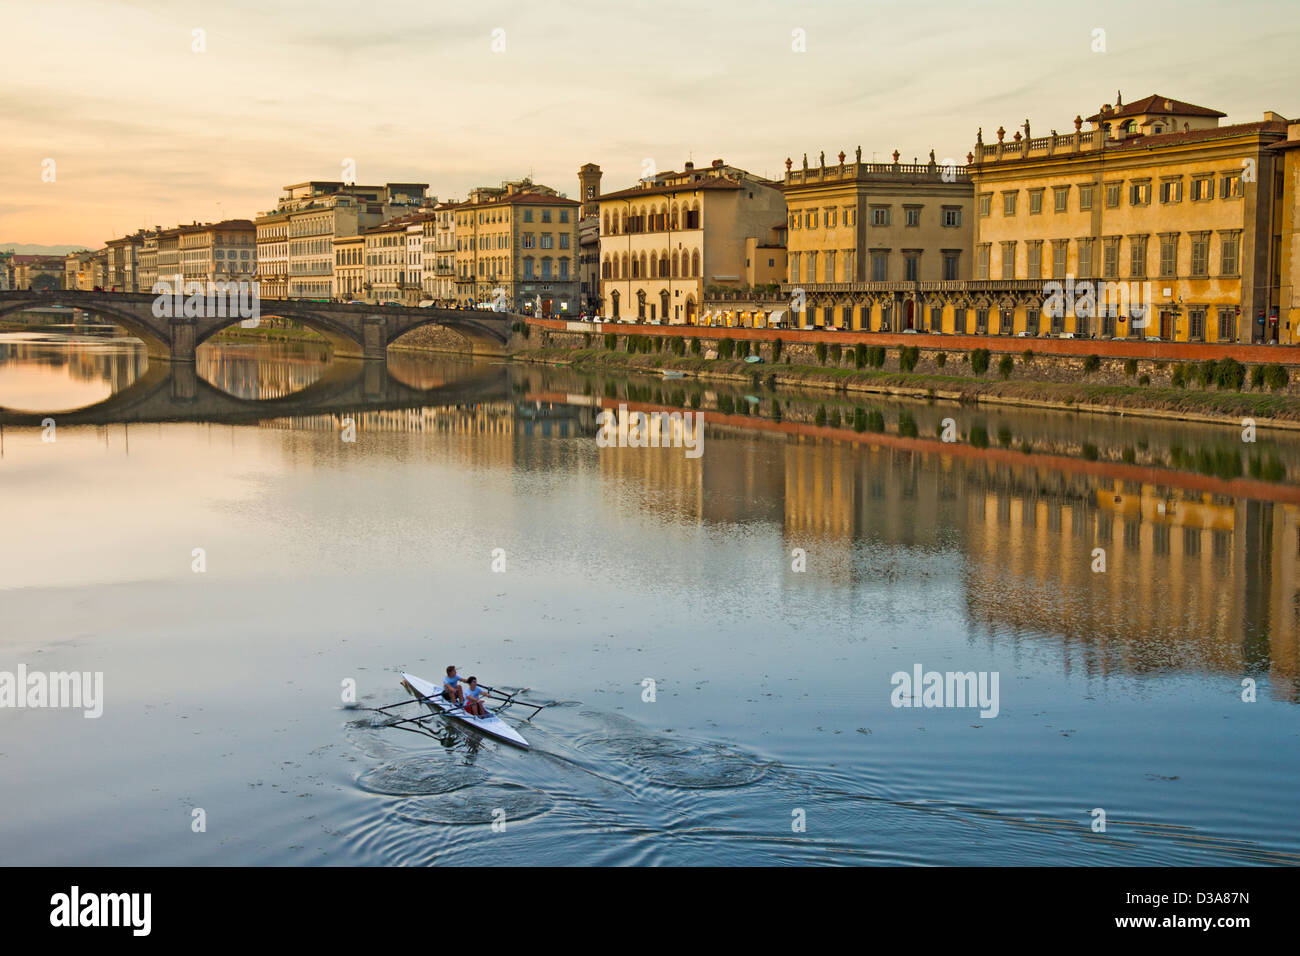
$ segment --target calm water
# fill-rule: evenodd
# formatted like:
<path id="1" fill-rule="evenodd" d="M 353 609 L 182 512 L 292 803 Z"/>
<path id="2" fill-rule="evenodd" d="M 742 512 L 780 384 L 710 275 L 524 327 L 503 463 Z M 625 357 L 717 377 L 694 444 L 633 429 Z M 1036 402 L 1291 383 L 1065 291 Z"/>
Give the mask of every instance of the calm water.
<path id="1" fill-rule="evenodd" d="M 1244 445 L 1237 429 L 827 397 L 649 379 L 589 379 L 572 372 L 392 353 L 387 370 L 335 362 L 307 347 L 205 346 L 195 375 L 150 365 L 130 339 L 0 335 L 0 671 L 102 671 L 105 709 L 98 720 L 71 709 L 0 709 L 0 862 L 12 864 L 764 864 L 1293 864 L 1300 861 L 1295 807 L 1300 796 L 1300 437 L 1266 433 Z M 534 747 L 525 753 L 434 723 L 428 736 L 387 726 L 369 707 L 400 701 L 399 670 L 437 679 L 447 664 L 553 705 L 521 728 Z M 597 448 L 595 412 L 621 401 L 640 408 L 701 408 L 708 423 L 700 459 L 674 449 Z M 891 674 L 924 670 L 997 673 L 999 709 L 893 707 Z M 937 440 L 947 417 L 962 441 Z M 1097 807 L 1107 814 L 1104 834 L 1090 828 Z"/>

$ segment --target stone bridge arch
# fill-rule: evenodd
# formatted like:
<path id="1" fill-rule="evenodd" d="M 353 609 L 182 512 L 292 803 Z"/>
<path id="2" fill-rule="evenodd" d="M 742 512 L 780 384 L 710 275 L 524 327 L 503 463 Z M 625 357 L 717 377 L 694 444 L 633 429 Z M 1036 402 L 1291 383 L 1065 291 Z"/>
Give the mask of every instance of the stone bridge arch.
<path id="1" fill-rule="evenodd" d="M 259 318 L 282 318 L 297 321 L 321 335 L 331 345 L 334 357 L 353 358 L 365 357 L 363 338 L 352 325 L 293 301 L 277 300 L 267 300 L 261 308 Z M 194 344 L 196 348 L 220 332 L 240 324 L 243 320 L 237 316 L 197 319 Z"/>
<path id="2" fill-rule="evenodd" d="M 87 304 L 84 294 L 64 289 L 9 301 L 0 301 L 0 316 L 11 313 L 58 306 L 73 308 L 112 320 L 144 343 L 148 356 L 156 358 L 170 358 L 172 342 L 159 331 L 159 327 L 140 317 L 136 310 L 127 305 L 120 307 L 113 304 L 98 302 Z"/>
<path id="3" fill-rule="evenodd" d="M 460 336 L 470 344 L 472 353 L 485 352 L 491 354 L 501 354 L 509 340 L 512 324 L 518 317 L 510 313 L 479 313 L 475 311 L 428 308 L 419 310 L 414 314 L 407 312 L 394 316 L 386 325 L 385 348 L 407 333 L 423 327 L 434 326 L 444 328 Z"/>

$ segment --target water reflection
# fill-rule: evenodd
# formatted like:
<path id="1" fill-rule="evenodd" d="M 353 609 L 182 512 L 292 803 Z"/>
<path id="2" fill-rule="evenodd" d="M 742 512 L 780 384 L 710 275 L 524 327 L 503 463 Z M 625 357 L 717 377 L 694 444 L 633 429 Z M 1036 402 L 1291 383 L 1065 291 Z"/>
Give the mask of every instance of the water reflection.
<path id="1" fill-rule="evenodd" d="M 372 863 L 468 860 L 480 849 L 471 829 L 502 805 L 531 820 L 504 861 L 729 862 L 862 859 L 919 862 L 1222 862 L 1230 840 L 1293 853 L 1294 749 L 1300 634 L 1300 436 L 1264 432 L 1248 447 L 1235 428 L 916 402 L 573 372 L 394 353 L 384 363 L 324 363 L 296 347 L 213 346 L 189 376 L 98 345 L 79 354 L 29 343 L 0 361 L 0 396 L 12 396 L 22 375 L 44 376 L 36 418 L 0 428 L 6 529 L 27 547 L 6 553 L 6 614 L 46 654 L 104 654 L 127 704 L 112 744 L 81 749 L 52 723 L 4 741 L 34 771 L 0 781 L 7 806 L 17 860 L 42 858 L 53 838 L 118 859 L 102 834 L 64 835 L 76 812 L 43 808 L 35 788 L 56 801 L 97 779 L 143 840 L 156 831 L 157 809 L 106 764 L 157 769 L 169 802 L 207 785 L 216 758 L 267 862 L 300 861 L 304 852 Z M 536 752 L 510 755 L 444 727 L 423 738 L 341 717 L 326 704 L 341 674 L 360 673 L 370 703 L 387 702 L 403 662 L 436 669 L 468 652 L 564 701 L 534 725 Z M 888 704 L 888 674 L 902 661 L 939 662 L 1003 671 L 1004 711 L 993 726 L 950 714 L 901 715 Z M 597 413 L 616 406 L 706 413 L 705 450 L 597 448 Z M 812 793 L 824 800 L 818 844 L 755 835 L 754 818 L 782 821 Z M 111 397 L 42 445 L 39 412 L 75 401 L 73 369 Z M 1103 783 L 1131 831 L 1101 841 L 1074 815 Z M 637 706 L 641 676 L 663 673 L 660 705 L 629 720 L 612 712 Z M 179 758 L 165 720 L 174 719 L 210 749 Z M 250 797 L 273 772 L 287 782 L 279 809 Z M 164 840 L 152 852 L 191 863 L 194 844 Z M 511 575 L 491 574 L 485 555 L 498 544 L 509 551 Z M 213 564 L 200 581 L 190 570 L 191 548 L 207 546 Z M 1261 681 L 1258 706 L 1237 706 L 1243 676 Z M 992 818 L 1009 824 L 999 839 L 968 839 Z M 185 697 L 151 706 L 185 672 Z M 807 550 L 809 573 L 790 568 L 794 549 Z M 1235 860 L 1283 861 L 1252 849 Z M 337 786 L 342 765 L 357 786 Z M 1174 849 L 1167 832 L 1192 835 Z M 337 437 L 346 420 L 358 441 Z"/>
<path id="2" fill-rule="evenodd" d="M 359 432 L 428 433 L 439 437 L 448 456 L 472 468 L 570 472 L 595 468 L 612 494 L 635 497 L 641 508 L 670 521 L 778 530 L 785 549 L 817 547 L 820 588 L 855 588 L 899 573 L 872 560 L 875 546 L 899 547 L 960 557 L 965 609 L 972 627 L 997 635 L 1047 634 L 1060 644 L 1066 666 L 1100 672 L 1196 668 L 1227 673 L 1269 673 L 1274 696 L 1300 701 L 1300 485 L 1286 479 L 1300 473 L 1300 440 L 1269 435 L 1245 450 L 1233 430 L 1170 423 L 838 399 L 644 379 L 592 380 L 563 370 L 515 369 L 500 398 L 428 405 L 409 395 L 390 408 L 364 409 L 350 392 L 337 412 L 264 417 L 260 427 L 293 431 L 335 431 L 347 420 Z M 111 343 L 87 350 L 64 338 L 1 343 L 0 401 L 9 406 L 49 412 L 129 388 L 145 371 L 144 351 Z M 225 343 L 202 350 L 199 375 L 236 399 L 270 401 L 305 391 L 331 369 L 326 350 L 302 345 L 274 348 Z M 701 410 L 706 414 L 706 454 L 693 460 L 677 449 L 605 448 L 593 459 L 597 412 L 620 404 L 639 409 Z M 476 376 L 505 373 L 465 359 L 395 353 L 389 369 L 419 389 L 447 388 Z M 946 444 L 938 436 L 950 418 L 963 440 Z"/>
<path id="3" fill-rule="evenodd" d="M 0 377 L 0 408 L 34 412 L 58 412 L 91 406 L 128 387 L 144 373 L 148 363 L 144 348 L 133 339 L 99 339 L 89 348 L 85 337 L 62 333 L 25 333 L 0 333 L 0 366 L 5 371 Z"/>

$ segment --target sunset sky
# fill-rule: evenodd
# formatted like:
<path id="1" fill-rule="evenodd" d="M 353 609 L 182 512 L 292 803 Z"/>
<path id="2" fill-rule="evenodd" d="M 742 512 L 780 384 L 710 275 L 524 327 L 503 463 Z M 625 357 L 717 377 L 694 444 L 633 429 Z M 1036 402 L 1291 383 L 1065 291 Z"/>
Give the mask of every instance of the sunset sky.
<path id="1" fill-rule="evenodd" d="M 965 157 L 981 125 L 987 137 L 1030 119 L 1036 136 L 1067 129 L 1122 91 L 1126 103 L 1154 92 L 1226 111 L 1229 123 L 1258 120 L 1269 108 L 1293 118 L 1300 114 L 1300 70 L 1294 58 L 1300 27 L 1296 3 L 1248 0 L 1228 9 L 1198 2 L 880 2 L 876 0 L 752 0 L 725 2 L 618 0 L 357 3 L 317 0 L 194 3 L 181 0 L 56 0 L 13 7 L 5 16 L 0 157 L 0 243 L 103 245 L 105 240 L 147 225 L 252 216 L 273 206 L 283 185 L 310 179 L 340 179 L 344 160 L 355 159 L 358 182 L 427 181 L 438 199 L 463 198 L 469 187 L 528 175 L 576 196 L 576 170 L 587 161 L 602 166 L 606 191 L 633 184 L 648 158 L 661 170 L 719 159 L 775 178 L 786 159 L 863 147 L 865 157 Z M 206 52 L 193 52 L 194 29 L 206 30 Z M 1106 52 L 1092 52 L 1096 28 L 1105 30 Z M 41 181 L 45 159 L 54 159 L 55 182 Z M 805 31 L 806 53 L 793 51 L 795 30 Z M 504 30 L 504 51 L 493 52 L 493 30 Z"/>

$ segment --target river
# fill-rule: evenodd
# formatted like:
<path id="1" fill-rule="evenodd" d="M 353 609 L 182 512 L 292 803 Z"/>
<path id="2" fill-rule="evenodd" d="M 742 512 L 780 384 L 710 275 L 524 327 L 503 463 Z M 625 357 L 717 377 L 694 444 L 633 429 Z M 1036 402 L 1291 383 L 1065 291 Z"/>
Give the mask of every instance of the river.
<path id="1" fill-rule="evenodd" d="M 206 345 L 193 371 L 151 365 L 133 340 L 52 333 L 0 335 L 0 673 L 102 673 L 102 716 L 76 708 L 0 707 L 0 861 L 10 864 L 130 865 L 645 864 L 1297 864 L 1295 807 L 1300 796 L 1300 435 L 1145 420 L 881 400 L 619 376 L 393 351 L 386 366 L 334 362 L 310 345 Z M 401 671 L 437 681 L 448 664 L 548 707 L 515 725 L 533 745 L 525 752 L 437 721 L 422 735 L 370 709 L 402 700 Z M 679 448 L 599 447 L 597 413 L 618 407 L 704 414 L 701 455 Z M 898 689 L 915 671 L 979 675 L 996 706 L 976 706 Z"/>

